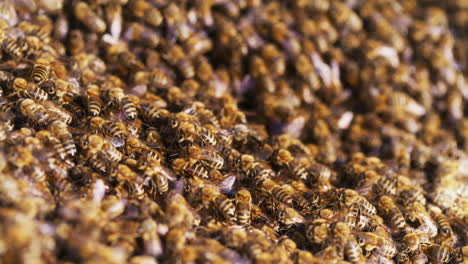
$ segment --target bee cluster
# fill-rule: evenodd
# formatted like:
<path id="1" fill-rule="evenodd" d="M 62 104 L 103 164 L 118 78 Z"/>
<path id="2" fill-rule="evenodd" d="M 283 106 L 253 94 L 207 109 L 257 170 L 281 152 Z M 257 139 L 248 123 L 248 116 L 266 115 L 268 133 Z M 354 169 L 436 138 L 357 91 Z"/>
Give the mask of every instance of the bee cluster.
<path id="1" fill-rule="evenodd" d="M 306 0 L 287 1 L 271 0 L 200 1 L 136 0 L 11 0 L 0 2 L 0 256 L 2 263 L 421 263 L 468 263 L 468 119 L 466 115 L 468 60 L 468 0 L 439 1 L 393 0 L 364 1 Z"/>

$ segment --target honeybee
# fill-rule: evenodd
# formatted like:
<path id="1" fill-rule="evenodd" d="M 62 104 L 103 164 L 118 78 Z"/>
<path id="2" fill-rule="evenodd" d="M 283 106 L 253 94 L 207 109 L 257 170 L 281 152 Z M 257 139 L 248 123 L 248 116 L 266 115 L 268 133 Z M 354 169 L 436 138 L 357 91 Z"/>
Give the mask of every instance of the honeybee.
<path id="1" fill-rule="evenodd" d="M 172 164 L 172 167 L 174 171 L 182 173 L 184 176 L 188 177 L 209 178 L 209 174 L 208 172 L 201 163 L 195 160 L 179 158 L 175 160 L 174 160 Z"/>
<path id="2" fill-rule="evenodd" d="M 144 176 L 148 179 L 150 179 L 150 182 L 148 190 L 152 195 L 152 197 L 156 197 L 153 195 L 157 192 L 161 193 L 165 193 L 169 190 L 168 180 L 173 181 L 176 179 L 175 174 L 169 169 L 164 167 L 155 160 L 148 159 L 148 164 L 144 171 Z"/>
<path id="3" fill-rule="evenodd" d="M 416 252 L 420 249 L 420 239 L 418 235 L 416 233 L 412 232 L 405 235 L 402 240 L 402 248 L 403 252 L 409 253 Z"/>
<path id="4" fill-rule="evenodd" d="M 238 224 L 242 225 L 246 225 L 250 223 L 251 219 L 251 208 L 252 198 L 250 192 L 246 189 L 240 189 L 236 194 L 235 202 L 236 204 L 236 215 Z"/>
<path id="5" fill-rule="evenodd" d="M 330 225 L 326 220 L 322 219 L 317 219 L 312 221 L 307 225 L 306 230 L 306 236 L 308 240 L 312 243 L 320 244 L 321 243 L 328 237 L 328 230 L 330 227 Z"/>
<path id="6" fill-rule="evenodd" d="M 288 206 L 291 207 L 293 206 L 293 198 L 289 192 L 272 180 L 267 178 L 263 179 L 254 179 L 257 181 L 257 185 L 260 189 L 260 190 L 266 194 L 270 194 L 276 201 L 283 203 Z"/>
<path id="7" fill-rule="evenodd" d="M 224 195 L 220 193 L 213 187 L 212 187 L 207 186 L 202 189 L 202 200 L 207 206 L 207 203 L 212 203 L 218 211 L 224 218 L 225 219 L 230 222 L 234 222 L 235 218 L 235 206 L 231 199 L 228 198 Z"/>
<path id="8" fill-rule="evenodd" d="M 197 146 L 191 146 L 189 149 L 189 154 L 190 158 L 197 160 L 199 160 L 201 163 L 210 168 L 218 169 L 222 169 L 224 165 L 224 160 L 222 156 L 218 154 L 216 150 L 212 148 L 208 147 L 201 148 Z"/>
<path id="9" fill-rule="evenodd" d="M 59 139 L 53 136 L 49 131 L 43 131 L 45 130 L 37 132 L 35 136 L 45 144 L 50 144 L 51 146 L 60 158 L 63 159 L 65 158 L 67 154 L 63 144 L 61 143 Z"/>
<path id="10" fill-rule="evenodd" d="M 368 216 L 373 216 L 376 214 L 376 210 L 375 206 L 370 203 L 366 198 L 360 195 L 355 191 L 350 189 L 345 189 L 344 192 L 345 199 L 345 203 L 347 206 L 351 206 L 352 204 L 356 204 L 359 206 L 360 210 L 361 213 Z"/>
<path id="11" fill-rule="evenodd" d="M 453 249 L 453 243 L 450 241 L 445 240 L 447 241 L 443 241 L 440 245 L 436 245 L 431 248 L 431 254 L 428 256 L 434 261 L 438 263 L 448 263 L 453 256 L 452 257 Z"/>
<path id="12" fill-rule="evenodd" d="M 100 115 L 102 108 L 102 103 L 100 98 L 100 94 L 99 87 L 96 85 L 89 85 L 86 90 L 87 96 L 87 106 L 89 115 L 93 117 L 98 116 Z"/>
<path id="13" fill-rule="evenodd" d="M 144 21 L 152 26 L 157 27 L 163 22 L 163 17 L 159 10 L 156 8 L 151 6 L 151 4 L 145 1 L 141 0 L 137 0 L 135 1 L 131 1 L 131 9 L 134 15 L 139 18 L 142 18 Z"/>
<path id="14" fill-rule="evenodd" d="M 208 38 L 195 34 L 194 34 L 187 39 L 186 39 L 183 45 L 186 52 L 188 56 L 193 57 L 203 54 L 211 50 L 213 46 L 213 45 L 212 41 Z"/>
<path id="15" fill-rule="evenodd" d="M 290 226 L 303 223 L 305 221 L 304 217 L 295 210 L 292 208 L 283 204 L 278 204 L 276 209 L 277 211 L 277 215 L 279 223 L 280 222 L 286 226 Z"/>
<path id="16" fill-rule="evenodd" d="M 247 177 L 252 178 L 256 177 L 257 176 L 263 176 L 267 177 L 271 175 L 264 173 L 265 172 L 270 171 L 266 169 L 262 163 L 255 161 L 255 158 L 251 155 L 245 154 L 243 155 L 242 155 L 240 159 L 241 159 L 240 163 L 242 171 L 246 174 Z"/>
<path id="17" fill-rule="evenodd" d="M 1 35 L 0 38 L 1 43 L 4 51 L 10 56 L 14 58 L 18 58 L 23 56 L 21 47 L 18 44 L 14 39 L 7 35 Z"/>
<path id="18" fill-rule="evenodd" d="M 385 195 L 380 198 L 378 205 L 380 210 L 381 209 L 390 219 L 389 220 L 392 225 L 396 228 L 401 229 L 405 227 L 406 223 L 403 215 L 396 205 L 390 197 Z"/>
<path id="19" fill-rule="evenodd" d="M 36 85 L 41 85 L 42 83 L 48 79 L 50 71 L 51 65 L 50 67 L 50 62 L 46 59 L 40 58 L 35 61 L 33 70 L 31 74 L 33 80 Z"/>
<path id="20" fill-rule="evenodd" d="M 19 106 L 21 114 L 34 121 L 41 125 L 42 125 L 46 124 L 49 120 L 49 116 L 46 110 L 42 105 L 38 104 L 31 99 L 24 99 L 19 102 Z"/>
<path id="21" fill-rule="evenodd" d="M 397 252 L 397 250 L 393 242 L 387 239 L 370 232 L 357 232 L 358 242 L 368 252 L 375 250 L 375 252 L 385 257 L 391 258 L 395 256 Z"/>
<path id="22" fill-rule="evenodd" d="M 415 233 L 420 234 L 424 236 L 433 237 L 437 235 L 437 227 L 423 205 L 419 202 L 415 202 L 406 208 L 406 211 L 408 220 L 412 222 L 419 222 L 420 226 L 414 230 Z"/>
<path id="23" fill-rule="evenodd" d="M 71 156 L 75 156 L 76 150 L 75 142 L 72 135 L 68 130 L 68 129 L 67 125 L 63 122 L 58 120 L 53 122 L 52 123 L 50 127 L 51 131 L 62 141 L 64 147 L 67 154 Z"/>
<path id="24" fill-rule="evenodd" d="M 74 7 L 74 13 L 77 19 L 92 31 L 98 33 L 103 33 L 106 29 L 106 24 L 104 20 L 97 15 L 87 3 L 79 1 Z"/>
<path id="25" fill-rule="evenodd" d="M 428 207 L 430 216 L 436 221 L 439 227 L 439 229 L 444 237 L 451 237 L 453 233 L 449 218 L 443 214 L 442 210 L 440 208 L 433 205 L 429 205 Z"/>
<path id="26" fill-rule="evenodd" d="M 307 180 L 308 176 L 308 173 L 306 169 L 303 165 L 299 164 L 288 150 L 282 149 L 280 149 L 277 154 L 277 163 L 282 166 L 286 166 L 297 179 Z"/>

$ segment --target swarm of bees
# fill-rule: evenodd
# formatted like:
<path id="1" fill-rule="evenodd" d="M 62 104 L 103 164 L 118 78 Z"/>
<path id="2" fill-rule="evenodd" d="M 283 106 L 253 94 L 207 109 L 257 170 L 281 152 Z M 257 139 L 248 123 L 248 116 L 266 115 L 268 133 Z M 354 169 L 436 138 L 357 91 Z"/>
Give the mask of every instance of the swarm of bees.
<path id="1" fill-rule="evenodd" d="M 315 1 L 244 0 L 192 1 L 142 0 L 7 0 L 0 3 L 0 263 L 327 263 L 468 263 L 468 120 L 464 106 L 468 95 L 467 0 L 440 1 L 390 0 L 368 1 L 319 0 Z"/>

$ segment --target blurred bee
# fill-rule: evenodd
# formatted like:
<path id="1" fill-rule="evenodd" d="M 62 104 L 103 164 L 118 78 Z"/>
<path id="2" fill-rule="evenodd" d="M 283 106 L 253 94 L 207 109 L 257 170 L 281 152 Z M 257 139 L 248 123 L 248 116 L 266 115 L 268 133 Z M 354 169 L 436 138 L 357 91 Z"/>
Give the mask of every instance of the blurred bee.
<path id="1" fill-rule="evenodd" d="M 328 238 L 328 231 L 330 227 L 330 224 L 324 219 L 318 219 L 311 221 L 306 227 L 306 236 L 308 240 L 312 243 L 320 244 Z"/>
<path id="2" fill-rule="evenodd" d="M 170 76 L 166 74 L 163 70 L 159 68 L 155 68 L 150 74 L 148 84 L 149 82 L 149 87 L 150 91 L 155 91 L 158 89 L 167 89 L 172 84 L 172 80 Z"/>
<path id="3" fill-rule="evenodd" d="M 163 17 L 159 10 L 156 8 L 151 6 L 151 4 L 145 1 L 141 0 L 134 0 L 136 1 L 131 1 L 131 5 L 130 10 L 132 10 L 134 16 L 141 18 L 147 23 L 152 26 L 157 27 L 163 22 Z"/>
<path id="4" fill-rule="evenodd" d="M 98 33 L 103 33 L 106 29 L 106 24 L 104 20 L 97 15 L 87 3 L 79 1 L 74 7 L 74 13 L 76 18 L 88 28 L 92 31 Z"/>
<path id="5" fill-rule="evenodd" d="M 73 136 L 69 131 L 67 125 L 63 122 L 57 120 L 57 121 L 52 122 L 51 126 L 50 127 L 51 131 L 59 138 L 64 146 L 65 151 L 68 155 L 73 156 L 74 156 L 77 151 L 74 139 L 73 140 Z"/>
<path id="6" fill-rule="evenodd" d="M 250 223 L 251 219 L 251 208 L 252 198 L 250 192 L 246 189 L 240 189 L 236 194 L 235 202 L 236 204 L 236 213 L 237 221 L 239 225 L 247 225 Z"/>
<path id="7" fill-rule="evenodd" d="M 49 116 L 46 110 L 42 105 L 38 104 L 31 99 L 24 99 L 20 101 L 19 102 L 19 109 L 22 115 L 36 122 L 41 125 L 45 125 L 49 120 Z"/>
<path id="8" fill-rule="evenodd" d="M 50 62 L 46 59 L 40 58 L 35 61 L 33 70 L 31 74 L 33 80 L 36 85 L 40 85 L 45 81 L 48 79 L 50 71 Z"/>
<path id="9" fill-rule="evenodd" d="M 203 164 L 209 168 L 220 169 L 222 169 L 224 165 L 224 160 L 222 156 L 218 154 L 216 150 L 212 148 L 208 147 L 201 148 L 197 146 L 191 146 L 189 149 L 189 154 L 190 158 L 197 160 L 198 160 Z"/>
<path id="10" fill-rule="evenodd" d="M 160 256 L 163 252 L 162 244 L 161 242 L 157 231 L 158 225 L 153 219 L 149 218 L 144 221 L 141 224 L 142 233 L 142 237 L 144 248 L 145 255 L 150 255 L 148 256 L 156 257 Z"/>
<path id="11" fill-rule="evenodd" d="M 156 48 L 158 45 L 160 41 L 160 37 L 157 32 L 148 27 L 145 26 L 140 23 L 131 23 L 127 28 L 126 32 L 124 34 L 124 38 L 130 41 L 135 41 L 152 48 Z"/>
<path id="12" fill-rule="evenodd" d="M 456 262 L 457 260 L 457 263 L 465 263 L 468 259 L 468 246 L 460 246 L 454 250 L 454 256 Z"/>
<path id="13" fill-rule="evenodd" d="M 86 90 L 87 98 L 87 107 L 89 115 L 93 117 L 99 116 L 101 112 L 102 108 L 102 103 L 100 97 L 100 91 L 99 86 L 95 85 L 89 85 Z"/>
<path id="14" fill-rule="evenodd" d="M 67 155 L 66 151 L 63 145 L 60 141 L 59 139 L 54 136 L 48 131 L 42 130 L 44 131 L 41 131 L 37 132 L 35 136 L 45 145 L 50 144 L 55 153 L 62 159 L 64 159 Z"/>
<path id="15" fill-rule="evenodd" d="M 211 50 L 213 46 L 213 45 L 212 41 L 208 38 L 195 34 L 191 35 L 187 40 L 186 39 L 183 45 L 186 52 L 188 56 L 193 57 L 203 54 Z"/>
<path id="16" fill-rule="evenodd" d="M 68 48 L 70 52 L 71 55 L 75 55 L 79 54 L 84 50 L 85 46 L 84 38 L 83 33 L 79 30 L 71 30 L 69 34 Z"/>
<path id="17" fill-rule="evenodd" d="M 388 196 L 383 195 L 379 200 L 379 209 L 384 212 L 385 215 L 387 215 L 392 226 L 396 228 L 401 229 L 405 227 L 406 223 L 403 215 L 394 202 L 389 196 Z"/>
<path id="18" fill-rule="evenodd" d="M 295 178 L 303 180 L 307 180 L 308 176 L 308 173 L 305 167 L 298 163 L 289 151 L 284 149 L 280 149 L 277 154 L 277 163 L 281 166 L 286 166 L 291 172 L 294 176 Z"/>
<path id="19" fill-rule="evenodd" d="M 173 170 L 182 174 L 183 176 L 188 177 L 209 178 L 209 174 L 208 172 L 200 162 L 194 160 L 188 159 L 179 158 L 175 160 L 174 160 L 172 164 L 172 166 Z"/>
<path id="20" fill-rule="evenodd" d="M 213 187 L 206 186 L 202 190 L 202 200 L 205 205 L 213 204 L 214 206 L 223 217 L 225 219 L 230 222 L 234 222 L 235 218 L 235 210 L 236 208 L 232 200 L 228 198 L 224 195 L 220 193 Z"/>

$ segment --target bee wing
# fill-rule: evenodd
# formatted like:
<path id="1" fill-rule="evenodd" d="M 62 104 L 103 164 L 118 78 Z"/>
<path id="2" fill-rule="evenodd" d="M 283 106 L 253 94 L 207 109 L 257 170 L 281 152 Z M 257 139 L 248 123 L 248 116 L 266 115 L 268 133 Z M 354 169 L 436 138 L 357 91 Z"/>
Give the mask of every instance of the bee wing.
<path id="1" fill-rule="evenodd" d="M 159 166 L 155 169 L 157 169 L 158 173 L 160 173 L 167 177 L 168 180 L 172 182 L 176 181 L 177 179 L 177 175 L 171 170 L 167 168 L 162 166 Z"/>
<path id="2" fill-rule="evenodd" d="M 220 192 L 224 194 L 231 192 L 237 177 L 235 176 L 237 175 L 231 175 L 222 180 L 221 183 L 219 185 Z"/>

